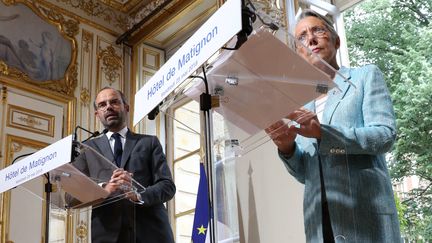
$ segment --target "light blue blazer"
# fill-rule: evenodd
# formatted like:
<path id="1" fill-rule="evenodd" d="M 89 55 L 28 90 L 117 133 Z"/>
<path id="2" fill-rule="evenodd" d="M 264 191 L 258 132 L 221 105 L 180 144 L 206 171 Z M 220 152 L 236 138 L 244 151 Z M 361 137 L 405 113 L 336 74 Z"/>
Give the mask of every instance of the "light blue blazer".
<path id="1" fill-rule="evenodd" d="M 396 131 L 395 118 L 391 99 L 381 72 L 375 65 L 368 65 L 358 68 L 342 68 L 338 71 L 351 81 L 356 88 L 338 76 L 334 79 L 341 91 L 334 89 L 329 91 L 321 123 L 321 132 L 322 136 L 319 142 L 315 139 L 298 136 L 296 140 L 296 148 L 293 156 L 289 158 L 279 154 L 289 172 L 300 182 L 305 184 L 304 199 L 304 220 L 307 242 L 322 242 L 322 221 L 319 168 L 318 158 L 321 157 L 325 185 L 331 222 L 336 242 L 357 242 L 396 243 L 401 242 L 398 219 L 391 182 L 387 168 L 384 154 L 390 150 L 396 138 Z M 315 111 L 315 106 L 312 101 L 306 108 Z"/>

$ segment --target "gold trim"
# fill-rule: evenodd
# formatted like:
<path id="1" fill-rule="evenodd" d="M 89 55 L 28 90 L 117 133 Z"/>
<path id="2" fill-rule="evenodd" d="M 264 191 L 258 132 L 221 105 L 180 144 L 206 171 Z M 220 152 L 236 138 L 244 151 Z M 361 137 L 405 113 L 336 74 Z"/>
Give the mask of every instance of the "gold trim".
<path id="1" fill-rule="evenodd" d="M 53 80 L 41 82 L 32 80 L 29 76 L 18 69 L 17 68 L 9 67 L 4 63 L 0 64 L 1 68 L 0 76 L 4 76 L 19 80 L 21 80 L 36 86 L 61 93 L 72 97 L 74 90 L 77 84 L 77 65 L 76 61 L 77 51 L 77 43 L 74 37 L 79 32 L 79 21 L 72 19 L 66 20 L 62 15 L 55 11 L 42 6 L 35 2 L 34 3 L 30 3 L 24 0 L 9 0 L 7 1 L 3 0 L 5 5 L 8 6 L 22 4 L 34 11 L 32 12 L 50 24 L 54 25 L 65 39 L 71 42 L 72 51 L 70 63 L 65 73 L 65 77 L 59 80 Z"/>
<path id="2" fill-rule="evenodd" d="M 80 87 L 81 87 L 80 96 L 81 105 L 84 105 L 85 107 L 90 106 L 91 98 L 91 94 L 90 90 L 92 86 L 93 78 L 92 80 L 93 68 L 93 61 L 92 63 L 93 55 L 93 43 L 94 37 L 93 33 L 89 32 L 82 28 L 82 39 L 81 44 L 82 42 L 81 64 L 81 71 L 80 76 L 81 74 Z M 84 77 L 86 70 L 87 72 L 87 81 Z M 82 110 L 80 113 L 80 121 L 82 121 Z M 88 66 L 87 70 L 85 66 Z M 85 55 L 88 54 L 88 56 Z"/>
<path id="3" fill-rule="evenodd" d="M 156 117 L 155 121 L 156 125 L 156 135 L 160 140 L 161 138 L 161 114 L 159 113 Z"/>
<path id="4" fill-rule="evenodd" d="M 70 208 L 65 211 L 67 212 L 66 225 L 66 230 L 67 234 L 66 239 L 66 243 L 73 243 L 73 234 L 70 232 L 73 232 L 73 222 L 74 222 L 73 218 L 73 214 Z"/>
<path id="5" fill-rule="evenodd" d="M 126 86 L 124 84 L 124 79 L 122 76 L 124 73 L 123 63 L 122 62 L 123 58 L 117 54 L 113 47 L 115 47 L 121 51 L 121 48 L 114 45 L 114 43 L 100 36 L 97 36 L 96 45 L 96 49 L 99 53 L 97 57 L 96 65 L 96 75 L 95 92 L 98 92 L 102 88 L 101 86 L 103 82 L 101 72 L 104 67 L 102 67 L 101 62 L 102 57 L 110 59 L 108 62 L 110 66 L 106 66 L 110 72 L 112 67 L 112 71 L 117 71 L 119 68 L 114 65 L 117 61 L 121 71 L 118 71 L 119 79 L 118 77 L 119 85 L 118 90 L 125 91 L 121 89 Z M 93 119 L 93 124 L 94 130 L 98 130 L 99 124 L 97 119 Z M 111 47 L 114 50 L 114 54 L 110 54 L 111 51 L 106 50 Z M 107 47 L 103 51 L 102 47 L 102 43 L 105 43 Z M 102 51 L 105 53 L 101 56 Z M 110 86 L 113 83 L 109 83 Z"/>
<path id="6" fill-rule="evenodd" d="M 127 15 L 123 14 L 119 14 L 114 11 L 111 6 L 105 6 L 98 1 L 90 0 L 82 0 L 78 1 L 70 0 L 56 0 L 56 1 L 70 6 L 74 8 L 79 9 L 85 12 L 88 16 L 92 17 L 96 17 L 114 26 L 123 30 L 127 29 L 128 19 Z"/>
<path id="7" fill-rule="evenodd" d="M 88 53 L 92 54 L 92 49 L 90 49 L 90 46 L 93 46 L 93 33 L 88 31 L 84 29 L 82 29 L 82 46 L 82 50 L 83 50 Z"/>
<path id="8" fill-rule="evenodd" d="M 121 56 L 117 55 L 116 51 L 112 45 L 110 45 L 105 49 L 101 49 L 98 55 L 98 64 L 101 59 L 102 61 L 101 71 L 104 72 L 106 78 L 110 86 L 117 80 L 119 80 L 119 87 L 120 85 L 120 80 L 122 75 L 118 73 L 120 68 L 120 73 L 123 66 Z"/>
<path id="9" fill-rule="evenodd" d="M 12 149 L 13 143 L 21 144 L 23 146 L 29 147 L 38 150 L 49 145 L 46 143 L 26 138 L 8 134 L 6 136 L 6 151 L 11 152 L 6 154 L 5 159 L 5 167 L 10 165 L 13 157 L 13 153 Z M 0 230 L 1 242 L 8 242 L 9 231 L 10 223 L 10 212 L 11 198 L 11 194 L 10 190 L 3 193 L 0 203 L 1 209 L 2 214 L 0 219 L 3 224 Z M 45 224 L 42 224 L 42 231 L 41 233 L 42 237 L 45 237 Z M 43 209 L 42 216 L 43 220 L 45 220 L 43 216 L 45 211 L 45 204 L 42 205 Z"/>
<path id="10" fill-rule="evenodd" d="M 2 87 L 2 89 L 1 94 L 2 92 L 1 98 L 2 104 L 6 104 L 7 98 L 7 87 Z"/>
<path id="11" fill-rule="evenodd" d="M 23 107 L 8 104 L 7 109 L 7 117 L 8 117 L 6 125 L 15 128 L 47 136 L 54 137 L 54 131 L 55 117 L 51 115 L 28 109 Z M 16 123 L 14 123 L 13 118 L 13 112 L 16 112 L 15 111 L 23 113 L 28 116 L 28 126 L 26 126 Z M 46 131 L 35 127 L 34 124 L 37 121 L 33 118 L 35 117 L 44 120 L 48 121 L 48 128 Z"/>
<path id="12" fill-rule="evenodd" d="M 88 89 L 86 88 L 82 88 L 80 94 L 80 100 L 83 106 L 87 107 L 90 106 L 90 93 Z"/>
<path id="13" fill-rule="evenodd" d="M 145 67 L 156 71 L 159 70 L 160 66 L 160 58 L 161 60 L 160 53 L 158 52 L 144 47 L 143 50 L 143 67 Z M 152 56 L 155 58 L 155 64 L 154 66 L 150 64 L 147 63 L 147 55 Z"/>
<path id="14" fill-rule="evenodd" d="M 82 219 L 78 224 L 75 231 L 75 234 L 81 243 L 83 241 L 87 238 L 88 232 L 88 226 Z"/>
<path id="15" fill-rule="evenodd" d="M 63 136 L 71 134 L 75 125 L 75 118 L 76 114 L 75 109 L 76 97 L 71 97 L 57 93 L 49 92 L 41 88 L 37 87 L 30 86 L 22 82 L 19 82 L 15 80 L 7 78 L 2 78 L 0 75 L 0 84 L 3 84 L 20 89 L 20 90 L 29 92 L 33 94 L 39 95 L 65 104 L 65 108 L 67 109 L 67 113 L 66 118 L 64 122 Z"/>
<path id="16" fill-rule="evenodd" d="M 123 73 L 123 69 L 122 56 L 118 55 L 114 48 L 115 44 L 114 43 L 99 36 L 97 36 L 97 44 L 96 49 L 98 53 L 97 59 L 96 76 L 96 85 L 95 87 L 97 91 L 101 89 L 102 78 L 101 71 L 105 68 L 109 75 L 106 77 L 109 82 L 110 86 L 115 80 L 111 84 L 110 78 L 115 78 L 115 75 L 117 75 L 119 80 L 119 90 L 123 85 L 123 78 L 121 74 Z M 104 50 L 102 47 L 103 41 L 107 46 Z M 101 59 L 102 61 L 104 66 L 101 65 Z M 108 76 L 112 74 L 114 76 Z M 120 71 L 117 70 L 120 68 Z M 120 49 L 119 47 L 116 48 Z"/>
<path id="17" fill-rule="evenodd" d="M 129 13 L 132 9 L 139 8 L 145 8 L 148 6 L 146 5 L 142 6 L 141 4 L 137 4 L 141 2 L 141 3 L 144 1 L 138 0 L 130 0 L 123 4 L 118 2 L 119 1 L 105 0 L 99 0 L 103 3 L 107 5 L 124 13 Z"/>
<path id="18" fill-rule="evenodd" d="M 2 86 L 1 89 L 1 109 L 2 115 L 6 109 L 7 99 L 8 95 L 8 91 L 7 86 Z M 3 147 L 4 146 L 0 145 L 0 168 L 4 168 L 3 165 L 2 161 L 5 162 L 2 160 L 3 156 Z M 4 132 L 5 126 L 1 125 L 0 126 L 0 140 L 2 140 Z M 6 116 L 3 115 L 0 117 L 1 121 L 0 119 L 1 124 L 5 124 L 6 118 L 7 120 Z M 0 212 L 0 220 L 1 218 L 1 210 Z"/>
<path id="19" fill-rule="evenodd" d="M 57 6 L 57 5 L 44 1 L 37 4 L 43 5 L 48 8 L 54 9 L 57 12 L 59 12 L 69 17 L 70 18 L 74 18 L 83 23 L 102 31 L 107 33 L 115 37 L 120 35 L 121 33 L 113 31 L 112 28 L 109 28 L 101 25 L 95 22 L 79 16 L 78 14 L 72 12 Z M 3 2 L 7 0 L 2 0 Z"/>
<path id="20" fill-rule="evenodd" d="M 137 85 L 136 83 L 139 76 L 138 70 L 142 71 L 141 70 L 138 66 L 138 61 L 137 61 L 140 56 L 139 51 L 140 50 L 138 45 L 136 45 L 132 47 L 132 60 L 136 60 L 132 62 L 131 66 L 130 81 L 131 79 L 130 88 L 130 94 L 135 94 L 137 91 Z M 129 101 L 131 105 L 130 104 L 129 111 L 129 115 L 131 119 L 129 119 L 129 126 L 133 132 L 140 132 L 136 130 L 139 126 L 139 124 L 136 125 L 138 126 L 133 126 L 133 119 L 132 114 L 134 114 L 134 107 L 135 107 L 134 103 L 135 99 L 135 95 L 131 95 Z"/>

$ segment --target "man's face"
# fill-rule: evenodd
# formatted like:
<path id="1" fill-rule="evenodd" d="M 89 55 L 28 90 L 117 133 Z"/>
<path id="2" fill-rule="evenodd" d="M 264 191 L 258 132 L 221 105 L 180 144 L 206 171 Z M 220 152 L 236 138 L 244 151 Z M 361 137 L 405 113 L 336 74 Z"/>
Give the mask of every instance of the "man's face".
<path id="1" fill-rule="evenodd" d="M 109 131 L 116 132 L 120 130 L 126 126 L 126 118 L 129 111 L 129 106 L 123 103 L 120 94 L 116 90 L 112 89 L 104 89 L 97 95 L 95 103 L 96 105 L 96 109 L 95 114 L 98 118 L 105 128 L 109 129 Z"/>
<path id="2" fill-rule="evenodd" d="M 336 54 L 339 47 L 339 37 L 332 37 L 330 32 L 325 25 L 321 20 L 315 17 L 306 17 L 298 22 L 295 29 L 295 36 L 297 40 L 301 42 L 307 47 L 314 53 L 332 66 L 336 65 Z M 320 61 L 309 53 L 307 49 L 300 45 L 297 48 L 297 52 L 303 57 L 310 63 L 316 66 L 320 67 Z"/>

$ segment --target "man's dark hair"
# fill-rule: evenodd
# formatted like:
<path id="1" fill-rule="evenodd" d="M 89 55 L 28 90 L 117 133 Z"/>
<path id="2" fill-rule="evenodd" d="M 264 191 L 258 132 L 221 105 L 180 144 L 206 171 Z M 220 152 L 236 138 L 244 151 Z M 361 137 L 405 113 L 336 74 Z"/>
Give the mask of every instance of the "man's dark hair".
<path id="1" fill-rule="evenodd" d="M 103 87 L 105 88 L 100 89 L 96 96 L 97 98 L 97 96 L 100 92 L 104 90 L 109 89 L 113 90 L 120 94 L 121 98 L 123 104 L 128 105 L 128 103 L 125 96 L 123 92 L 114 88 L 107 86 Z M 96 98 L 93 103 L 94 109 L 97 110 Z"/>

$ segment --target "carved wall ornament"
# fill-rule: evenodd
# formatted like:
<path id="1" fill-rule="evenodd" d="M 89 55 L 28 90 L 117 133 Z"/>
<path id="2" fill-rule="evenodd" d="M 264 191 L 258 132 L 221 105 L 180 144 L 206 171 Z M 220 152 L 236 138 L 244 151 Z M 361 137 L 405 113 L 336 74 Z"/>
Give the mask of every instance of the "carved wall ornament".
<path id="1" fill-rule="evenodd" d="M 27 125 L 27 126 L 32 127 L 38 126 L 42 125 L 42 123 L 38 121 L 33 117 L 29 116 L 25 117 L 19 117 L 18 119 Z"/>
<path id="2" fill-rule="evenodd" d="M 43 135 L 52 137 L 54 136 L 55 122 L 55 117 L 52 115 L 44 113 L 34 110 L 28 109 L 24 107 L 13 105 L 7 105 L 7 120 L 6 124 L 7 126 Z"/>
<path id="3" fill-rule="evenodd" d="M 83 31 L 82 34 L 83 42 L 82 40 L 83 44 L 82 48 L 86 53 L 90 52 L 90 46 L 92 45 L 93 39 L 93 34 L 89 32 L 85 31 Z"/>
<path id="4" fill-rule="evenodd" d="M 3 86 L 1 89 L 1 98 L 2 104 L 6 104 L 7 100 L 8 93 L 7 86 Z"/>
<path id="5" fill-rule="evenodd" d="M 103 19 L 104 21 L 114 25 L 116 27 L 126 30 L 128 19 L 127 15 L 122 14 L 117 12 L 109 6 L 106 6 L 95 0 L 55 0 L 58 2 L 63 3 L 72 7 L 79 9 L 83 11 L 88 15 L 93 17 L 97 17 Z"/>
<path id="6" fill-rule="evenodd" d="M 168 0 L 154 0 L 156 1 L 152 1 L 144 6 L 133 16 L 132 15 L 129 19 L 129 21 L 127 24 L 127 28 L 132 28 L 132 26 L 136 24 L 146 17 L 150 15 L 156 8 L 163 4 L 163 3 Z"/>
<path id="7" fill-rule="evenodd" d="M 282 1 L 278 0 L 257 0 L 253 1 L 253 3 L 256 8 L 257 8 L 258 12 L 262 12 L 269 17 L 266 18 L 265 16 L 260 16 L 262 17 L 267 21 L 274 22 L 280 27 L 286 28 L 286 13 L 284 9 Z"/>
<path id="8" fill-rule="evenodd" d="M 12 142 L 11 147 L 12 148 L 11 151 L 12 152 L 11 155 L 13 155 L 13 154 L 21 151 L 23 147 L 22 144 L 16 142 Z"/>
<path id="9" fill-rule="evenodd" d="M 0 74 L 4 75 L 5 76 L 9 74 L 9 72 L 8 67 L 6 63 L 0 60 Z"/>
<path id="10" fill-rule="evenodd" d="M 80 98 L 81 102 L 84 106 L 88 106 L 90 103 L 90 93 L 88 89 L 86 88 L 82 88 L 80 95 Z"/>
<path id="11" fill-rule="evenodd" d="M 87 238 L 88 232 L 88 228 L 86 223 L 85 223 L 82 219 L 78 225 L 77 224 L 76 231 L 76 235 L 78 238 L 80 242 L 82 242 Z"/>
<path id="12" fill-rule="evenodd" d="M 35 85 L 42 88 L 59 92 L 68 96 L 72 96 L 77 85 L 77 43 L 75 37 L 79 32 L 79 21 L 72 18 L 66 18 L 60 13 L 44 6 L 37 2 L 31 2 L 23 0 L 2 0 L 0 3 L 0 15 L 7 15 L 6 21 L 0 21 L 0 27 L 12 25 L 23 26 L 14 30 L 23 32 L 21 36 L 16 36 L 5 34 L 0 41 L 0 45 L 4 47 L 2 51 L 0 49 L 0 75 Z M 20 14 L 11 15 L 7 14 L 9 7 Z M 2 56 L 2 52 L 4 54 L 13 53 L 12 58 Z M 30 20 L 35 24 L 30 28 L 26 25 Z"/>
<path id="13" fill-rule="evenodd" d="M 121 56 L 117 55 L 117 54 L 112 44 L 105 49 L 101 50 L 98 56 L 98 57 L 102 62 L 102 72 L 104 72 L 105 76 L 105 77 L 111 86 L 120 76 L 120 73 L 122 65 L 122 60 Z"/>

